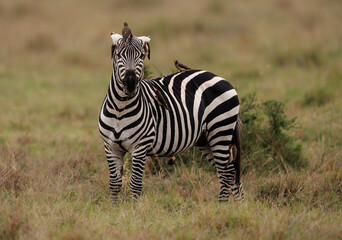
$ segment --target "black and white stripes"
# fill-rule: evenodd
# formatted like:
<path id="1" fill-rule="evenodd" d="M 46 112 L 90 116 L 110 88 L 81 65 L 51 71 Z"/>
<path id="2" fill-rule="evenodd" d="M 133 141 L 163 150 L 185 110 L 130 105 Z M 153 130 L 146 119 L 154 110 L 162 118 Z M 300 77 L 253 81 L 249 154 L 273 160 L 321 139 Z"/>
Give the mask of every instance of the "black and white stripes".
<path id="1" fill-rule="evenodd" d="M 236 139 L 238 127 L 237 123 L 239 108 L 239 102 L 236 91 L 226 80 L 207 71 L 193 70 L 186 71 L 148 80 L 143 80 L 143 60 L 149 52 L 149 37 L 131 37 L 125 42 L 120 35 L 112 34 L 114 50 L 113 74 L 101 110 L 99 120 L 99 129 L 104 141 L 106 154 L 109 166 L 111 196 L 116 201 L 122 185 L 122 177 L 123 157 L 126 152 L 130 152 L 132 157 L 132 173 L 129 184 L 134 200 L 141 194 L 144 168 L 146 156 L 169 156 L 183 151 L 194 145 L 198 147 L 208 159 L 217 169 L 221 188 L 220 193 L 220 200 L 226 201 L 231 191 L 235 198 L 243 197 L 239 176 L 239 159 L 230 162 L 230 144 L 237 144 Z M 155 96 L 155 89 L 163 96 L 168 106 L 168 110 L 163 106 L 158 105 Z"/>

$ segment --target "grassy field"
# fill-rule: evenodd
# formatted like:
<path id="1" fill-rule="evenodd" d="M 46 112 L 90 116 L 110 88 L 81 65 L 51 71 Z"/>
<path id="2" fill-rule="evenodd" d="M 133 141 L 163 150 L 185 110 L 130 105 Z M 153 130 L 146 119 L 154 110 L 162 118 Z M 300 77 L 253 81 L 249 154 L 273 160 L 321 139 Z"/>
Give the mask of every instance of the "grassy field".
<path id="1" fill-rule="evenodd" d="M 223 1 L 179 1 L 138 0 L 120 1 L 70 1 L 16 0 L 0 1 L 0 239 L 342 239 L 342 10 L 342 2 L 338 0 L 293 1 L 289 0 Z M 155 173 L 148 167 L 144 180 L 143 195 L 136 204 L 131 202 L 128 186 L 129 168 L 127 162 L 125 169 L 124 185 L 119 204 L 114 206 L 110 200 L 108 186 L 109 175 L 102 142 L 97 127 L 98 113 L 108 85 L 112 68 L 110 56 L 110 32 L 120 32 L 124 21 L 128 21 L 134 35 L 151 35 L 151 60 L 146 63 L 155 76 L 174 71 L 173 58 L 195 68 L 209 70 L 228 79 L 236 88 L 241 97 L 254 91 L 259 102 L 272 99 L 284 102 L 288 118 L 296 117 L 296 127 L 287 133 L 302 144 L 302 158 L 308 161 L 308 166 L 298 170 L 289 167 L 286 172 L 278 168 L 260 172 L 273 159 L 268 159 L 257 169 L 245 167 L 254 157 L 244 154 L 242 179 L 245 189 L 246 201 L 219 204 L 217 200 L 219 185 L 214 170 L 200 167 L 201 157 L 192 150 L 177 157 L 177 164 Z M 184 160 L 197 163 L 190 166 L 183 165 Z"/>

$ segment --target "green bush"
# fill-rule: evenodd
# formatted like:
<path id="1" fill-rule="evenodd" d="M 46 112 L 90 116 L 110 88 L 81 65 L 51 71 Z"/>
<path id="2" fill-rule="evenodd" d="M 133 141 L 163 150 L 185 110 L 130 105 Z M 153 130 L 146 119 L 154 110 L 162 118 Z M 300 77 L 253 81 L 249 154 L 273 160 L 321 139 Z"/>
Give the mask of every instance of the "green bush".
<path id="1" fill-rule="evenodd" d="M 243 124 L 242 153 L 242 166 L 245 171 L 247 170 L 254 169 L 258 172 L 267 172 L 277 170 L 288 170 L 288 168 L 301 168 L 306 166 L 306 162 L 301 153 L 301 146 L 300 141 L 289 134 L 290 130 L 294 129 L 295 118 L 289 119 L 286 115 L 284 109 L 284 103 L 274 100 L 268 100 L 262 103 L 257 103 L 255 93 L 241 98 L 241 106 L 240 117 Z"/>

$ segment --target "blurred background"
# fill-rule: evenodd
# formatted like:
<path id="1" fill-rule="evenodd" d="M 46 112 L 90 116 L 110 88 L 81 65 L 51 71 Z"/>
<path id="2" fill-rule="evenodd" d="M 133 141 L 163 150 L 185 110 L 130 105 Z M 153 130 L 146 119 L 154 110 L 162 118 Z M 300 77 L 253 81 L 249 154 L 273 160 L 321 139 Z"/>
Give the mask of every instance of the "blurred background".
<path id="1" fill-rule="evenodd" d="M 209 1 L 199 0 L 100 0 L 96 1 L 84 0 L 0 0 L 0 238 L 47 239 L 100 239 L 109 234 L 125 239 L 182 238 L 188 233 L 189 239 L 201 239 L 203 227 L 215 238 L 248 236 L 252 239 L 292 238 L 296 234 L 297 238 L 320 239 L 341 236 L 342 148 L 342 0 L 250 0 L 238 1 L 216 0 Z M 242 164 L 247 203 L 231 208 L 218 208 L 214 199 L 218 192 L 218 184 L 213 168 L 209 171 L 196 165 L 191 165 L 165 177 L 167 171 L 146 178 L 145 193 L 137 208 L 124 206 L 113 210 L 108 194 L 108 168 L 97 124 L 98 114 L 110 80 L 112 69 L 110 32 L 121 33 L 124 21 L 128 23 L 134 35 L 151 36 L 151 60 L 144 61 L 153 77 L 174 72 L 174 58 L 194 69 L 204 69 L 226 78 L 237 89 L 246 118 L 258 120 L 245 125 L 246 150 L 243 154 Z M 274 138 L 265 106 L 284 106 L 277 123 L 290 125 L 291 119 L 296 118 L 295 126 Z M 291 161 L 292 153 L 307 163 L 304 168 L 279 167 L 286 156 Z M 190 150 L 186 156 L 178 156 L 182 162 L 199 162 L 200 155 Z M 129 167 L 125 164 L 123 199 L 129 199 L 128 179 Z M 272 98 L 284 105 L 265 103 Z M 237 231 L 225 231 L 228 227 Z"/>

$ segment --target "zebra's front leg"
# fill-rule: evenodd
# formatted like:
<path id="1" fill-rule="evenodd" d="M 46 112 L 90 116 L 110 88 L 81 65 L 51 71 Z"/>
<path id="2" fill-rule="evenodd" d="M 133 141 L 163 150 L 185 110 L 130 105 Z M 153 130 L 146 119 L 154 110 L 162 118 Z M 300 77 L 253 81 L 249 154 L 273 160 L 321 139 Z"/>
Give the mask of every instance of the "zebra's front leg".
<path id="1" fill-rule="evenodd" d="M 142 148 L 138 145 L 132 154 L 132 172 L 129 183 L 129 188 L 130 186 L 133 201 L 136 201 L 139 197 L 141 195 L 143 182 L 142 183 L 146 158 L 146 149 Z"/>
<path id="2" fill-rule="evenodd" d="M 117 202 L 118 198 L 118 195 L 121 190 L 122 185 L 123 165 L 123 158 L 125 153 L 124 152 L 116 151 L 112 151 L 109 147 L 105 146 L 105 149 L 107 160 L 109 167 L 110 177 L 109 181 L 109 185 L 111 197 L 114 202 Z"/>

